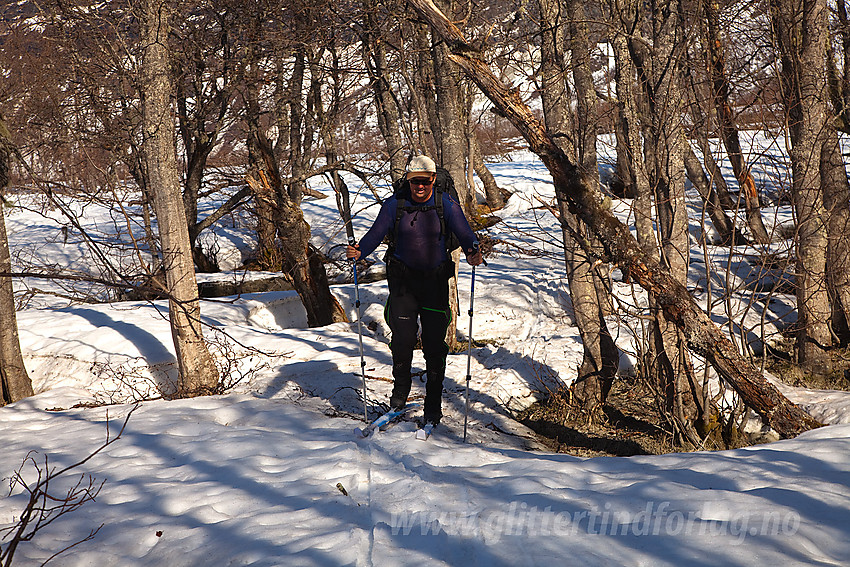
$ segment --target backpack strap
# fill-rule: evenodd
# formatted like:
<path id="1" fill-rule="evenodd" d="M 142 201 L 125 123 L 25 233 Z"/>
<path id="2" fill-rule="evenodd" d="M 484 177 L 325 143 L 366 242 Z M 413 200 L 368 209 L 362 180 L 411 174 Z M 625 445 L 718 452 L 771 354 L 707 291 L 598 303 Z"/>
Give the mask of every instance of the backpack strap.
<path id="1" fill-rule="evenodd" d="M 403 215 L 407 210 L 408 207 L 406 198 L 401 197 L 397 199 L 397 203 L 396 214 L 395 219 L 396 223 L 394 226 L 394 232 Z"/>
<path id="2" fill-rule="evenodd" d="M 390 239 L 388 244 L 387 257 L 391 257 L 394 253 L 396 245 L 398 232 L 398 227 L 407 208 L 407 200 L 403 197 L 398 197 L 397 200 L 395 220 L 392 227 L 389 235 Z"/>
<path id="3" fill-rule="evenodd" d="M 443 203 L 443 191 L 435 189 L 435 206 L 440 222 L 440 237 L 443 238 L 447 236 L 446 225 Z"/>

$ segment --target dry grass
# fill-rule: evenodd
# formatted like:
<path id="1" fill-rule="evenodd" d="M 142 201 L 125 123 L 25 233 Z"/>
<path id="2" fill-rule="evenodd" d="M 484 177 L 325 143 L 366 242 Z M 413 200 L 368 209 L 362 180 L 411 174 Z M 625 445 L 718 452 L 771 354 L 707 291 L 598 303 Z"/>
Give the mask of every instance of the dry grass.
<path id="1" fill-rule="evenodd" d="M 634 379 L 620 379 L 615 381 L 601 413 L 591 420 L 570 397 L 569 392 L 565 390 L 553 393 L 546 401 L 536 404 L 518 416 L 518 420 L 538 433 L 542 442 L 556 452 L 585 457 L 606 456 L 626 456 L 669 453 L 681 450 L 673 444 L 673 435 L 660 414 L 656 411 L 652 393 L 642 381 Z"/>

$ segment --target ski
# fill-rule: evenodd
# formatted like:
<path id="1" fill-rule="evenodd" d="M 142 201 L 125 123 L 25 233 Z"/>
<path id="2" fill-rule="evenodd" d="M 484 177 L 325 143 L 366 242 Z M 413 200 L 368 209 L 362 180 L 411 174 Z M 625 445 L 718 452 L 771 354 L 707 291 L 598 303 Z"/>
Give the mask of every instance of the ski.
<path id="1" fill-rule="evenodd" d="M 427 440 L 432 433 L 435 427 L 434 423 L 428 423 L 416 430 L 416 439 L 421 440 Z"/>
<path id="2" fill-rule="evenodd" d="M 376 430 L 388 425 L 397 420 L 406 413 L 416 408 L 421 404 L 415 402 L 406 404 L 403 408 L 396 410 L 390 410 L 379 417 L 363 428 L 358 427 L 354 429 L 354 434 L 362 438 L 367 437 Z"/>

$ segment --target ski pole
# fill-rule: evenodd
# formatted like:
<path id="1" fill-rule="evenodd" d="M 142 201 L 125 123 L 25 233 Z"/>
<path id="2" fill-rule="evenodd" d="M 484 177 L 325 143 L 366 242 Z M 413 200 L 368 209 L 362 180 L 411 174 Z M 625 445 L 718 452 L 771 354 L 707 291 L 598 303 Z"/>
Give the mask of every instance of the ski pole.
<path id="1" fill-rule="evenodd" d="M 471 376 L 471 356 L 472 334 L 473 312 L 474 293 L 475 271 L 475 266 L 472 267 L 470 295 L 469 320 L 468 347 L 467 352 L 467 367 L 466 382 L 465 405 L 463 441 L 465 443 L 467 439 L 467 429 L 469 409 L 469 400 L 470 394 L 469 392 Z"/>
<path id="2" fill-rule="evenodd" d="M 361 373 L 363 385 L 364 416 L 366 421 L 369 422 L 367 400 L 367 388 L 365 372 L 365 364 L 362 332 L 361 303 L 359 295 L 359 289 L 357 269 L 357 258 L 352 258 L 352 264 L 354 277 L 355 291 L 355 303 L 358 325 L 358 333 L 360 356 Z M 355 247 L 355 242 L 353 238 L 349 238 L 349 245 Z"/>

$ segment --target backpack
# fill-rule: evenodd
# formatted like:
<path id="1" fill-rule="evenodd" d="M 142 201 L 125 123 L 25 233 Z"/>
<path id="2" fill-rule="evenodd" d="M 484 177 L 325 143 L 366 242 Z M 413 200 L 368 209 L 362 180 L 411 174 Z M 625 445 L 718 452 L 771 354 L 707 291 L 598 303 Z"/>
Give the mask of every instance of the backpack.
<path id="1" fill-rule="evenodd" d="M 410 184 L 405 176 L 393 182 L 393 194 L 397 199 L 397 207 L 395 221 L 393 227 L 387 236 L 388 246 L 386 257 L 388 259 L 394 255 L 396 240 L 396 231 L 403 215 L 407 212 L 436 210 L 440 221 L 441 235 L 445 237 L 446 250 L 449 260 L 453 251 L 460 248 L 460 243 L 455 234 L 447 229 L 444 213 L 443 200 L 443 195 L 447 193 L 456 203 L 460 202 L 452 177 L 447 170 L 441 167 L 437 167 L 435 181 L 433 187 L 435 205 L 417 205 L 410 200 Z"/>

